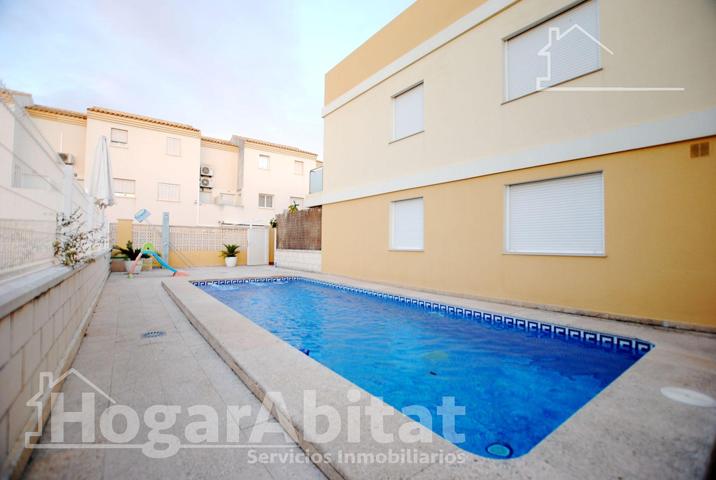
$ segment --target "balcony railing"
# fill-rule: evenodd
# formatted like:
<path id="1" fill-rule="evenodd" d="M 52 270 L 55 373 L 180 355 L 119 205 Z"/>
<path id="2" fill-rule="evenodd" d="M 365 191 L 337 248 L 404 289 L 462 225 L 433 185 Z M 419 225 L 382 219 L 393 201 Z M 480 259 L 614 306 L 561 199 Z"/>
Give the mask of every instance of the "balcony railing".
<path id="1" fill-rule="evenodd" d="M 309 176 L 309 192 L 310 194 L 321 192 L 323 189 L 323 167 L 318 167 L 311 170 Z"/>

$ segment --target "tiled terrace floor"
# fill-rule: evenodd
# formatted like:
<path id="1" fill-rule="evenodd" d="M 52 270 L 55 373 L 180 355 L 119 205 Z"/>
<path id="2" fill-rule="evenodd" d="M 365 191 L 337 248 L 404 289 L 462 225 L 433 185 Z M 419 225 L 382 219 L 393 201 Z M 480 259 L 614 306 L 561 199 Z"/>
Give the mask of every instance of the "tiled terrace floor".
<path id="1" fill-rule="evenodd" d="M 162 289 L 160 281 L 168 276 L 165 271 L 155 271 L 130 280 L 123 274 L 113 273 L 108 280 L 75 361 L 73 367 L 120 404 L 135 408 L 141 415 L 148 406 L 157 404 L 180 405 L 184 413 L 190 405 L 210 405 L 221 415 L 226 415 L 227 405 L 251 406 L 252 416 L 240 420 L 240 438 L 247 438 L 261 421 L 274 423 L 261 425 L 264 430 L 280 429 L 279 425 L 263 411 L 259 402 L 194 328 Z M 107 449 L 35 450 L 24 476 L 30 479 L 53 478 L 81 479 L 218 478 L 248 479 L 325 478 L 312 464 L 296 462 L 291 464 L 250 462 L 248 449 L 183 449 L 170 458 L 159 459 L 147 458 L 140 449 Z M 92 391 L 78 376 L 70 375 L 64 385 L 65 411 L 80 411 L 81 393 Z M 284 446 L 257 450 L 261 452 L 302 452 L 299 448 L 279 434 L 266 434 L 263 443 Z M 67 426 L 65 442 L 80 442 L 80 429 L 79 424 Z M 200 418 L 189 419 L 185 413 L 170 432 L 183 432 L 185 425 Z M 142 337 L 143 333 L 151 330 L 165 331 L 167 335 L 148 339 Z M 109 405 L 108 400 L 98 402 L 97 415 Z M 137 437 L 137 442 L 147 439 L 145 428 Z M 49 443 L 49 435 L 43 435 L 42 444 Z M 226 437 L 223 426 L 219 438 Z M 123 427 L 117 426 L 116 431 L 121 432 Z"/>
<path id="2" fill-rule="evenodd" d="M 613 333 L 644 338 L 657 344 L 657 349 L 611 385 L 526 456 L 501 465 L 499 478 L 703 478 L 716 431 L 716 409 L 703 409 L 669 401 L 658 390 L 665 385 L 686 386 L 716 397 L 716 336 L 668 330 L 639 325 L 444 296 L 350 280 L 355 286 L 467 305 L 476 308 Z M 130 280 L 123 274 L 111 274 L 73 366 L 119 403 L 129 405 L 141 412 L 153 404 L 176 404 L 185 411 L 189 405 L 206 404 L 223 413 L 228 405 L 251 405 L 252 415 L 239 421 L 242 439 L 263 426 L 280 427 L 261 410 L 259 402 L 188 321 L 160 286 L 167 272 L 155 271 Z M 141 478 L 323 478 L 312 464 L 252 463 L 247 449 L 184 449 L 167 459 L 149 459 L 139 449 L 55 450 L 37 449 L 25 472 L 26 478 L 97 478 L 118 479 Z M 203 268 L 190 271 L 193 278 L 220 278 L 291 273 L 270 267 L 242 267 L 238 269 Z M 421 471 L 420 478 L 473 478 L 478 469 L 476 463 L 468 469 L 451 470 L 437 464 Z M 64 386 L 66 411 L 80 410 L 79 392 L 88 391 L 82 381 L 71 375 Z M 278 433 L 265 437 L 265 452 L 293 452 L 300 455 L 300 449 Z M 163 337 L 144 339 L 140 334 L 150 330 L 167 331 Z M 67 441 L 79 441 L 80 428 L 68 428 Z M 184 415 L 177 424 L 180 431 L 191 421 Z M 332 280 L 347 281 L 333 276 L 303 274 Z M 98 413 L 110 404 L 106 401 L 98 406 Z M 137 438 L 148 438 L 143 429 Z M 43 436 L 45 446 L 51 440 Z"/>

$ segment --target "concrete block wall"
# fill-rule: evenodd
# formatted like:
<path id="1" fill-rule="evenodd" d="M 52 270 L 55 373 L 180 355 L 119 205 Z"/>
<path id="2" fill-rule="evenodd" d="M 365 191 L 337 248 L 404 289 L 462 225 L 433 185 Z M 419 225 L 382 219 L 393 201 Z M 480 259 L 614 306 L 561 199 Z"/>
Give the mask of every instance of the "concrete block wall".
<path id="1" fill-rule="evenodd" d="M 317 272 L 321 272 L 321 260 L 322 252 L 319 250 L 300 250 L 276 249 L 275 254 L 275 265 L 279 267 L 305 271 Z"/>
<path id="2" fill-rule="evenodd" d="M 72 271 L 63 270 L 56 282 L 38 288 L 37 296 L 0 319 L 0 466 L 0 478 L 5 478 L 18 471 L 18 465 L 23 465 L 29 455 L 29 450 L 23 448 L 25 430 L 37 428 L 37 416 L 34 408 L 28 407 L 25 403 L 39 391 L 40 372 L 54 372 L 55 377 L 61 375 L 70 365 L 82 339 L 84 331 L 109 272 L 109 254 L 98 257 L 94 262 Z"/>

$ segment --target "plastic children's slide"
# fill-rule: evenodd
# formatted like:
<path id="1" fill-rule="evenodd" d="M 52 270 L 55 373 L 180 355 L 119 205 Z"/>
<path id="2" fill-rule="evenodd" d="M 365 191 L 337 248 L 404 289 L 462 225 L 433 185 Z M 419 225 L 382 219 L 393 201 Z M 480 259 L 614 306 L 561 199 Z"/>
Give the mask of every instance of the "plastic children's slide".
<path id="1" fill-rule="evenodd" d="M 132 264 L 130 268 L 129 273 L 131 275 L 133 274 L 136 268 L 138 263 L 142 260 L 143 255 L 150 255 L 164 268 L 173 272 L 173 276 L 185 276 L 189 274 L 185 272 L 179 271 L 172 267 L 164 260 L 162 256 L 157 253 L 154 249 L 153 244 L 149 243 L 145 243 L 141 250 L 141 255 L 138 256 Z"/>

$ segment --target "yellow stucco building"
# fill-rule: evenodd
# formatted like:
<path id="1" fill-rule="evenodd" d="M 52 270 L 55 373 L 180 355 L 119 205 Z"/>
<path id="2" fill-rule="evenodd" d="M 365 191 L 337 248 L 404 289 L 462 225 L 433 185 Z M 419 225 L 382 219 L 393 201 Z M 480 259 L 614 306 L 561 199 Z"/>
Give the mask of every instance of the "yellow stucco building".
<path id="1" fill-rule="evenodd" d="M 715 3 L 710 1 L 592 0 L 419 0 L 326 74 L 324 110 L 325 134 L 323 191 L 308 197 L 307 205 L 323 205 L 323 272 L 437 291 L 562 310 L 707 329 L 716 327 L 716 66 Z"/>

